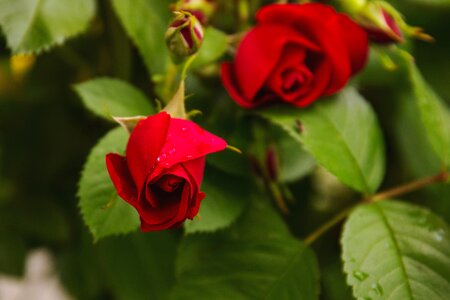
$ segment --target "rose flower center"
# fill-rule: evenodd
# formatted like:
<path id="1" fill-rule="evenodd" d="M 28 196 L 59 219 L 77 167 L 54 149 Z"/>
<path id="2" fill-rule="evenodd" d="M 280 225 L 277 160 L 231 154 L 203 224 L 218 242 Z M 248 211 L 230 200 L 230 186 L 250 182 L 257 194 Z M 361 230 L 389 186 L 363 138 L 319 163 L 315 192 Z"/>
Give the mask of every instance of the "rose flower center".
<path id="1" fill-rule="evenodd" d="M 182 178 L 169 174 L 170 175 L 165 175 L 160 178 L 156 183 L 155 185 L 165 192 L 169 192 L 170 193 L 175 191 L 180 188 L 183 184 L 185 180 Z"/>

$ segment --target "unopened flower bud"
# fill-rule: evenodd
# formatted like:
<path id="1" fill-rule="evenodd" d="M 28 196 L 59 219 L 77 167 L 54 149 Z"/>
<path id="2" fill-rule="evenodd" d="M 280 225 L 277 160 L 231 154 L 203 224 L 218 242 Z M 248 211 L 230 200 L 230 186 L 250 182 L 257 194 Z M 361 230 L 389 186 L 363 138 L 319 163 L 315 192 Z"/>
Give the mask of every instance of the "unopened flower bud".
<path id="1" fill-rule="evenodd" d="M 203 40 L 203 32 L 202 25 L 194 15 L 186 11 L 174 11 L 175 17 L 171 23 L 165 35 L 166 43 L 175 58 L 181 58 L 190 56 L 197 52 L 201 45 Z"/>
<path id="2" fill-rule="evenodd" d="M 173 5 L 173 10 L 181 10 L 190 12 L 193 15 L 204 25 L 216 10 L 216 3 L 211 0 L 180 0 Z"/>
<path id="3" fill-rule="evenodd" d="M 400 28 L 400 24 L 405 24 L 401 16 L 394 8 L 383 2 L 375 1 L 373 2 L 368 2 L 360 12 L 356 14 L 355 18 L 362 28 L 364 28 L 367 33 L 370 40 L 375 43 L 383 44 L 400 43 L 404 41 L 402 32 Z"/>

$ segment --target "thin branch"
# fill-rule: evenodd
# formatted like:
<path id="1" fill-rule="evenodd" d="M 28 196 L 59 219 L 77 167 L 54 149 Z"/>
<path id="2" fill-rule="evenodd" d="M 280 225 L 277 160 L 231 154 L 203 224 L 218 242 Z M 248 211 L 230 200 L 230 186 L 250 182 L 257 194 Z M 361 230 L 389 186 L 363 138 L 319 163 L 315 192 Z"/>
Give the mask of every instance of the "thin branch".
<path id="1" fill-rule="evenodd" d="M 445 182 L 449 178 L 450 174 L 449 172 L 440 172 L 438 174 L 420 179 L 416 181 L 399 186 L 386 191 L 381 192 L 364 200 L 367 202 L 372 202 L 384 200 L 389 198 L 393 198 L 422 188 L 434 183 L 439 182 Z"/>
<path id="2" fill-rule="evenodd" d="M 344 210 L 325 223 L 306 237 L 304 241 L 306 245 L 310 245 L 320 237 L 326 232 L 334 226 L 339 223 L 344 219 L 355 209 L 357 205 L 355 205 Z"/>
<path id="3" fill-rule="evenodd" d="M 343 220 L 359 205 L 363 203 L 369 203 L 384 200 L 402 195 L 425 187 L 432 184 L 439 182 L 446 182 L 450 177 L 450 171 L 443 171 L 435 175 L 427 177 L 402 185 L 376 194 L 372 196 L 361 199 L 357 204 L 342 211 L 321 226 L 306 237 L 304 241 L 307 245 L 310 245 L 325 233 L 334 226 L 341 222 Z"/>

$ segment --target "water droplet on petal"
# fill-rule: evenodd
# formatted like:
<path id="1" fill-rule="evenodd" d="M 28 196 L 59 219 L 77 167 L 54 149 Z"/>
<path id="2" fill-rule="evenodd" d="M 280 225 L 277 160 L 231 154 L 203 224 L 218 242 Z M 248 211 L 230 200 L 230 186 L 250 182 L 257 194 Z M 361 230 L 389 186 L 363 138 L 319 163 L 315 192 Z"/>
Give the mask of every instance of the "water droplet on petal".
<path id="1" fill-rule="evenodd" d="M 176 151 L 175 147 L 174 149 L 173 147 L 170 151 L 169 149 L 169 155 L 171 155 L 175 153 Z"/>
<path id="2" fill-rule="evenodd" d="M 358 281 L 364 281 L 366 278 L 367 280 L 368 274 L 360 271 L 355 271 L 354 270 L 353 275 Z"/>
<path id="3" fill-rule="evenodd" d="M 166 162 L 164 165 L 166 166 L 164 167 L 169 167 L 169 163 Z"/>
<path id="4" fill-rule="evenodd" d="M 190 155 L 187 155 L 186 158 L 188 159 L 190 159 L 194 156 Z"/>
<path id="5" fill-rule="evenodd" d="M 187 129 L 186 127 L 182 127 L 181 129 L 184 133 L 185 131 L 186 133 Z"/>

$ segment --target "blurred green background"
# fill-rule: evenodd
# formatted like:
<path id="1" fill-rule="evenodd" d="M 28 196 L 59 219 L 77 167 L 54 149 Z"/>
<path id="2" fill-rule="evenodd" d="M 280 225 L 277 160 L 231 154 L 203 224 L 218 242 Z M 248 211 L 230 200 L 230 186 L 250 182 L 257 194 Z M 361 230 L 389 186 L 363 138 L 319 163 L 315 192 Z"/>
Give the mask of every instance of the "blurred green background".
<path id="1" fill-rule="evenodd" d="M 165 295 L 173 281 L 176 248 L 181 232 L 177 231 L 144 234 L 136 233 L 128 236 L 107 238 L 95 244 L 80 215 L 76 198 L 77 184 L 83 164 L 90 149 L 103 134 L 112 127 L 83 108 L 81 102 L 70 87 L 74 84 L 99 76 L 117 77 L 131 82 L 152 97 L 147 71 L 136 50 L 125 35 L 107 1 L 99 1 L 97 15 L 87 32 L 50 51 L 38 56 L 27 71 L 22 72 L 11 65 L 11 55 L 2 36 L 0 43 L 0 273 L 19 278 L 24 274 L 25 257 L 30 250 L 42 247 L 49 249 L 54 258 L 56 272 L 71 295 L 78 299 L 160 299 Z M 377 112 L 387 140 L 389 165 L 387 186 L 430 174 L 434 158 L 429 150 L 412 145 L 409 136 L 420 134 L 412 130 L 417 114 L 406 107 L 408 102 L 399 100 L 398 91 L 402 81 L 381 75 L 377 67 L 372 66 L 362 78 L 362 90 Z M 437 40 L 433 43 L 413 42 L 412 51 L 424 76 L 446 102 L 450 102 L 450 8 L 430 2 L 398 0 L 394 4 L 406 16 L 409 23 L 422 27 Z M 350 299 L 349 289 L 345 285 L 339 260 L 338 227 L 328 234 L 336 238 L 323 239 L 315 245 L 321 264 L 324 299 Z M 288 221 L 297 235 L 304 236 L 346 203 L 336 202 L 328 206 L 310 199 L 296 204 Z M 413 200 L 427 197 L 428 205 L 450 220 L 450 205 L 434 204 L 432 197 L 450 195 L 448 188 L 435 187 L 408 196 Z M 211 94 L 225 94 L 216 76 L 205 80 L 210 91 L 203 96 L 199 91 L 196 104 L 206 103 Z M 311 178 L 292 184 L 293 193 L 306 195 L 311 188 Z M 188 89 L 195 89 L 194 82 Z"/>

